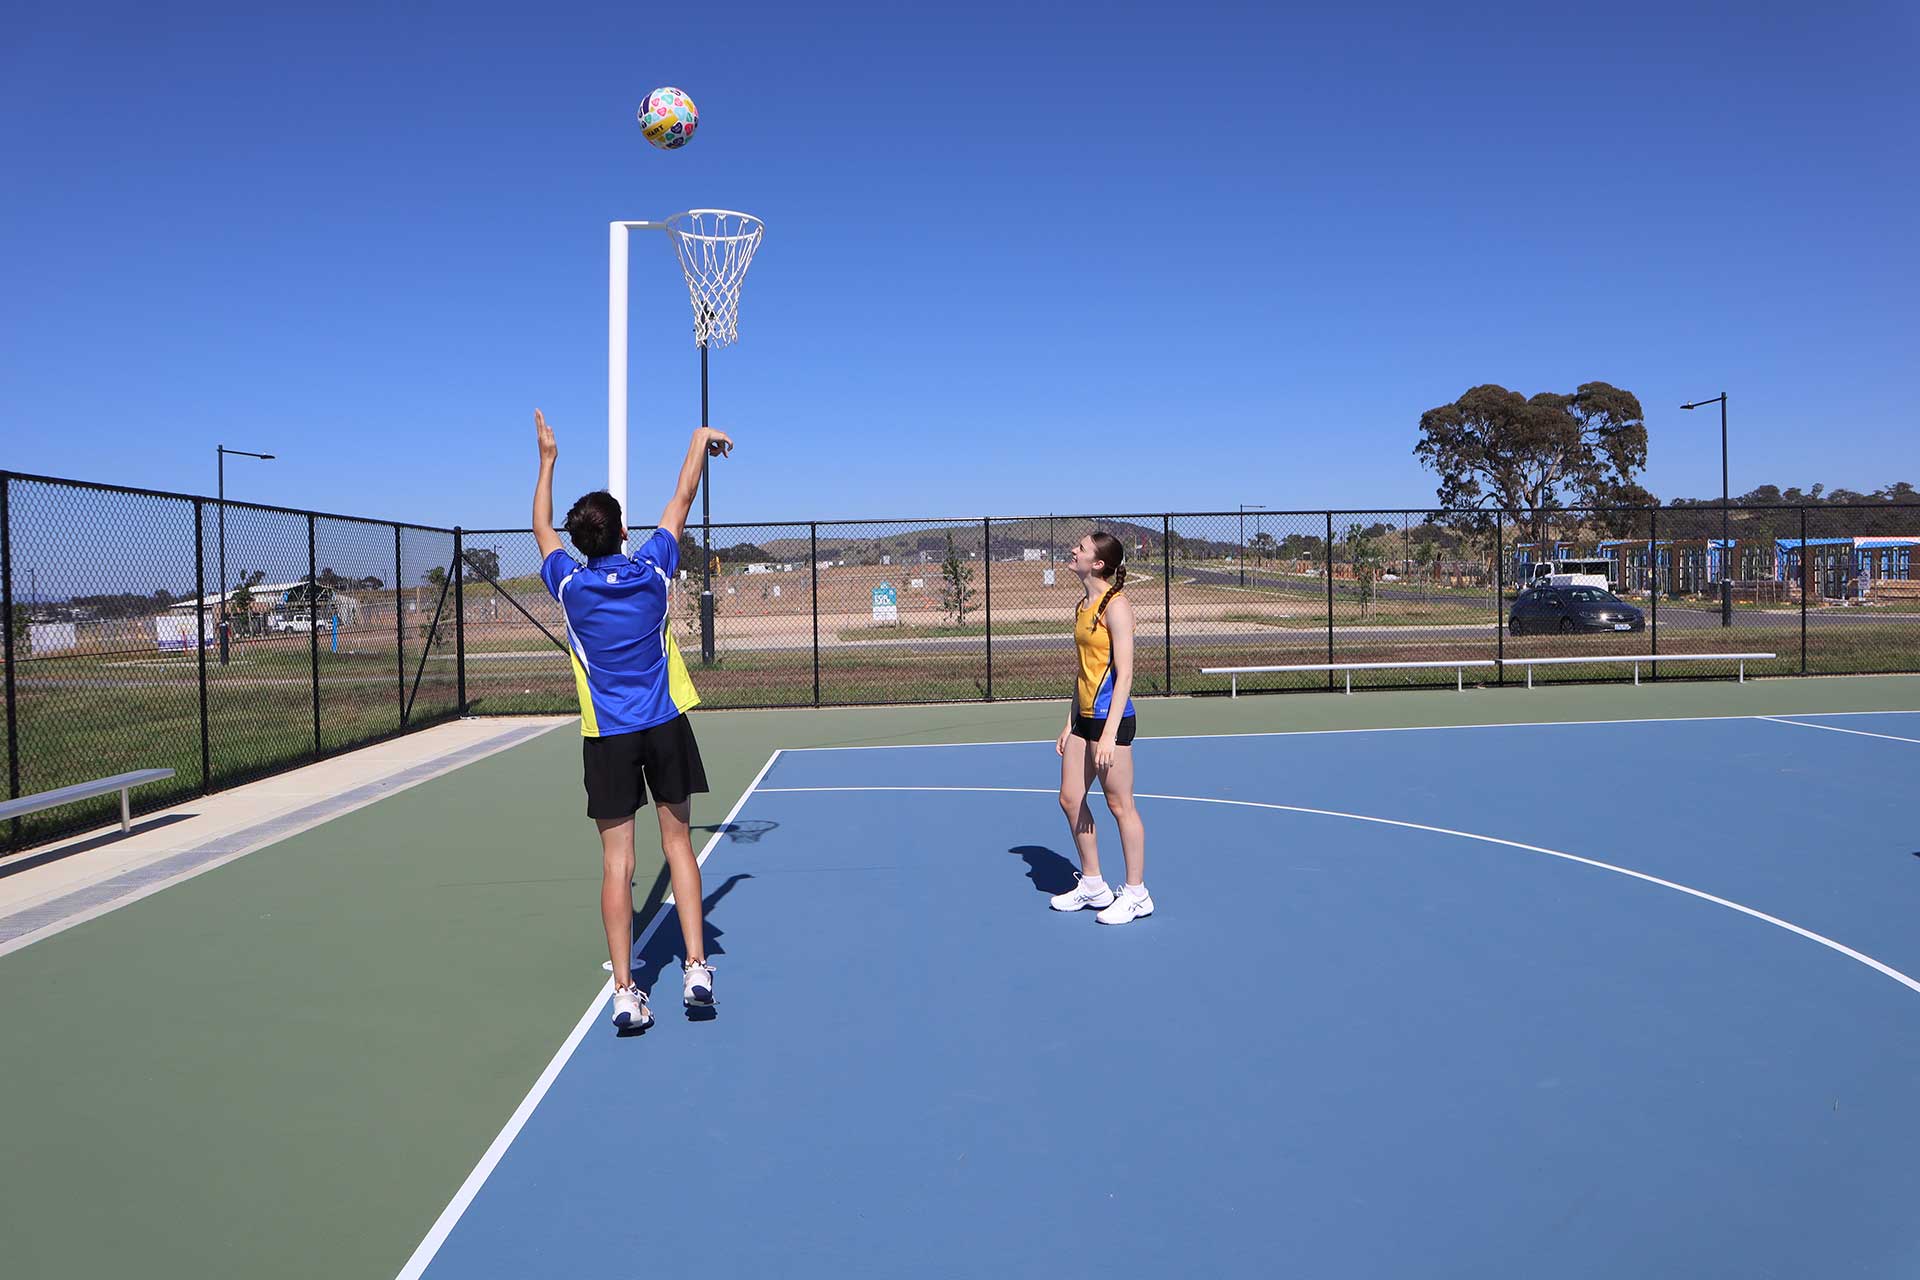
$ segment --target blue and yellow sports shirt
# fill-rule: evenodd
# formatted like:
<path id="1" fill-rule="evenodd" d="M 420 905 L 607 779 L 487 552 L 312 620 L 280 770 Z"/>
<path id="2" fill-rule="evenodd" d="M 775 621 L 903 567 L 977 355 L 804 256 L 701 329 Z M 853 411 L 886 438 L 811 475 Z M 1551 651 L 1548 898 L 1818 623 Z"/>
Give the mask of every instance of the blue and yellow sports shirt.
<path id="1" fill-rule="evenodd" d="M 617 554 L 592 558 L 583 567 L 564 550 L 556 550 L 542 563 L 541 576 L 562 609 L 577 689 L 584 737 L 602 737 L 638 731 L 668 722 L 700 701 L 670 631 L 670 592 L 680 559 L 677 539 L 665 529 L 657 529 L 630 557 Z"/>
<path id="2" fill-rule="evenodd" d="M 1110 716 L 1115 680 L 1111 634 L 1104 624 L 1097 599 L 1077 605 L 1074 630 L 1078 660 L 1078 670 L 1076 682 L 1076 707 L 1081 717 L 1103 721 Z M 1123 717 L 1136 714 L 1130 696 L 1124 704 Z"/>

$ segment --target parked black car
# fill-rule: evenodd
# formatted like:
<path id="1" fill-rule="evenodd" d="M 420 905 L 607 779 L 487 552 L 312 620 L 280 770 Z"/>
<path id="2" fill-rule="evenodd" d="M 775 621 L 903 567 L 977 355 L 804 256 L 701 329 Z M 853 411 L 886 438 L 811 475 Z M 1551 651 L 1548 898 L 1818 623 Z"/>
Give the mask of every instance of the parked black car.
<path id="1" fill-rule="evenodd" d="M 1549 632 L 1637 632 L 1644 630 L 1645 616 L 1640 609 L 1623 601 L 1606 589 L 1592 586 L 1562 586 L 1538 585 L 1523 591 L 1515 600 L 1509 615 L 1509 632 L 1514 635 Z"/>

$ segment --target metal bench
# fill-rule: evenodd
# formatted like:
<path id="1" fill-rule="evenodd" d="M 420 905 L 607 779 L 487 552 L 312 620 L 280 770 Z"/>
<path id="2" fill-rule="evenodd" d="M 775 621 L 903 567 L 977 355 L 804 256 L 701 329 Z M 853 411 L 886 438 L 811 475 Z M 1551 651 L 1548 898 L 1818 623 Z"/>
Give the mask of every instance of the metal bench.
<path id="1" fill-rule="evenodd" d="M 1404 669 L 1456 669 L 1456 690 L 1464 690 L 1464 669 L 1496 666 L 1495 659 L 1464 659 L 1440 661 L 1326 663 L 1200 668 L 1201 674 L 1228 674 L 1231 678 L 1231 697 L 1237 698 L 1238 675 L 1254 674 L 1325 671 L 1340 671 L 1345 673 L 1346 694 L 1352 694 L 1351 675 L 1353 671 Z"/>
<path id="2" fill-rule="evenodd" d="M 132 787 L 171 778 L 176 774 L 173 769 L 154 768 L 129 772 L 110 777 L 19 797 L 0 803 L 0 821 L 119 791 L 121 804 L 121 827 L 124 834 L 131 830 L 129 792 Z"/>
<path id="3" fill-rule="evenodd" d="M 1653 664 L 1664 661 L 1738 661 L 1738 681 L 1744 683 L 1746 661 L 1772 660 L 1778 656 L 1773 653 L 1715 653 L 1711 654 L 1663 654 L 1564 656 L 1499 659 L 1503 666 L 1527 666 L 1527 688 L 1533 688 L 1533 666 L 1538 665 L 1569 665 L 1603 663 L 1632 663 L 1634 668 L 1634 685 L 1640 684 L 1640 663 Z"/>

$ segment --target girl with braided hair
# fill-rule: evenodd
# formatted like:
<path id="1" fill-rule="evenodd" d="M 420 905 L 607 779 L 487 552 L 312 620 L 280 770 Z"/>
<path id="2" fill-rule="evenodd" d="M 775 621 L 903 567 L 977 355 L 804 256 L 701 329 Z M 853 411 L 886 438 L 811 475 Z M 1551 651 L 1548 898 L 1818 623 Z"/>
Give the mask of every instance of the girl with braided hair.
<path id="1" fill-rule="evenodd" d="M 1136 725 L 1130 694 L 1134 653 L 1134 612 L 1123 592 L 1126 579 L 1123 543 L 1102 530 L 1083 537 L 1072 549 L 1067 565 L 1082 581 L 1083 597 L 1076 607 L 1074 631 L 1079 666 L 1075 699 L 1055 746 L 1062 759 L 1060 798 L 1082 866 L 1074 889 L 1051 898 L 1053 909 L 1070 912 L 1095 907 L 1100 924 L 1124 924 L 1153 913 L 1154 906 L 1144 884 L 1144 830 L 1134 802 L 1132 748 Z M 1086 796 L 1095 775 L 1120 832 L 1126 879 L 1117 891 L 1102 878 L 1094 819 Z"/>

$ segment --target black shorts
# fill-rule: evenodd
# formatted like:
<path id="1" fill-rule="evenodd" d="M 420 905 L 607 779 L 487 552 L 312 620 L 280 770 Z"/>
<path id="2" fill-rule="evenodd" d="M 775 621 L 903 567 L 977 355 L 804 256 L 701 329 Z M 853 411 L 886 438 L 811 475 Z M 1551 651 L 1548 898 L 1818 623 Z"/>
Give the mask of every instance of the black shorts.
<path id="1" fill-rule="evenodd" d="M 1107 718 L 1091 719 L 1081 716 L 1076 707 L 1072 715 L 1070 731 L 1071 735 L 1096 744 L 1104 732 L 1107 724 Z M 1134 741 L 1136 730 L 1136 717 L 1130 714 L 1120 720 L 1115 739 L 1116 746 L 1130 746 Z"/>
<path id="2" fill-rule="evenodd" d="M 588 798 L 588 817 L 598 820 L 614 820 L 630 817 L 648 802 L 649 787 L 658 804 L 679 804 L 697 792 L 707 792 L 708 785 L 690 719 L 683 713 L 671 720 L 650 728 L 628 733 L 583 739 L 584 780 Z"/>

